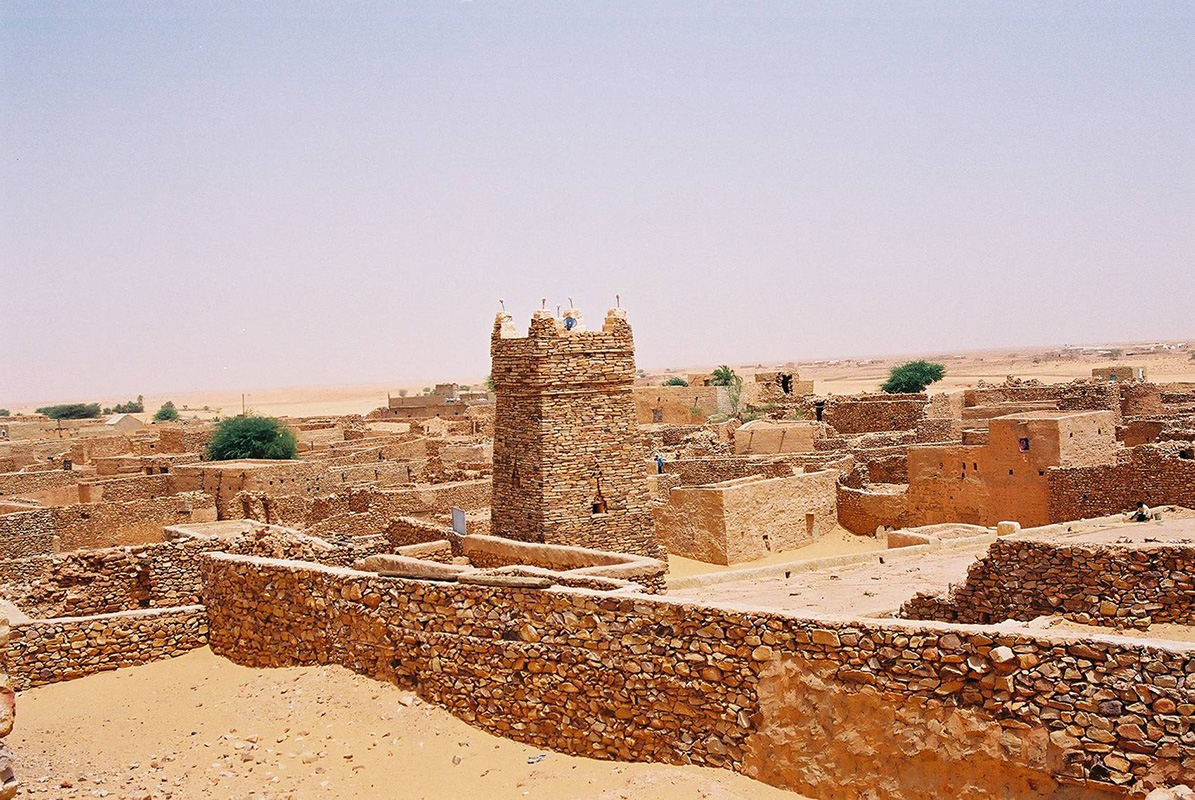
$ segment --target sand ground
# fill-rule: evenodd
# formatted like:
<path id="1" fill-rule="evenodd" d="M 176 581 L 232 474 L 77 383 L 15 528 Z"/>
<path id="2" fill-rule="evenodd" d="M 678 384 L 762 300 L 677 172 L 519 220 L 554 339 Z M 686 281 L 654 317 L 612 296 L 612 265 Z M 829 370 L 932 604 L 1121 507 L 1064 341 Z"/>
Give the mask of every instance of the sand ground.
<path id="1" fill-rule="evenodd" d="M 58 799 L 106 797 L 116 800 L 340 800 L 479 798 L 490 800 L 799 800 L 803 798 L 723 770 L 650 764 L 629 764 L 572 757 L 488 735 L 404 691 L 333 666 L 255 670 L 238 666 L 202 648 L 180 657 L 37 688 L 19 694 L 17 724 L 8 742 L 16 754 L 18 774 L 33 796 Z"/>
<path id="2" fill-rule="evenodd" d="M 1009 375 L 1055 383 L 1090 377 L 1092 367 L 1122 364 L 1146 366 L 1149 380 L 1161 382 L 1195 382 L 1195 363 L 1187 349 L 1113 358 L 1088 355 L 1078 358 L 1059 359 L 1044 355 L 1055 347 L 1034 347 L 941 354 L 910 354 L 820 362 L 798 361 L 794 364 L 803 379 L 814 379 L 816 392 L 844 394 L 877 390 L 891 366 L 915 358 L 927 358 L 941 362 L 948 368 L 946 378 L 930 388 L 934 392 L 974 386 L 979 380 L 1000 383 Z M 412 382 L 409 377 L 395 376 L 393 383 L 281 388 L 244 387 L 246 408 L 258 413 L 279 416 L 364 414 L 385 404 L 387 392 L 397 393 L 402 388 L 415 395 L 427 385 Z M 241 390 L 155 393 L 145 396 L 146 409 L 155 410 L 168 399 L 184 410 L 184 417 L 210 418 L 218 413 L 225 416 L 240 413 L 242 406 Z M 16 410 L 30 410 L 44 404 L 73 401 L 80 398 L 46 397 L 33 399 L 0 397 L 0 405 Z M 648 370 L 645 383 L 658 384 L 665 376 L 711 371 L 713 364 L 664 370 Z M 783 364 L 733 364 L 735 371 L 748 379 L 757 371 L 775 369 Z M 106 406 L 129 399 L 115 396 L 89 398 Z M 461 374 L 457 380 L 466 384 L 480 384 L 482 377 Z"/>
<path id="3" fill-rule="evenodd" d="M 877 552 L 868 563 L 792 573 L 788 578 L 782 575 L 672 590 L 668 596 L 714 603 L 720 606 L 757 609 L 780 609 L 804 612 L 815 615 L 846 615 L 854 617 L 887 617 L 917 592 L 938 592 L 964 580 L 969 565 L 984 553 L 988 545 L 984 543 L 970 549 L 909 557 L 893 556 L 894 551 Z"/>

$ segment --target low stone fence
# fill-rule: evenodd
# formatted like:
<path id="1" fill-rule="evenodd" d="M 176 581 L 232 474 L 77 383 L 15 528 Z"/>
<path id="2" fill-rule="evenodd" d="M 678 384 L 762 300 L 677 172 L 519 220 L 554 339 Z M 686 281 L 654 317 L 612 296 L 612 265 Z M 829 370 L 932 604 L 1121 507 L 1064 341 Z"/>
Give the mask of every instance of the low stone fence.
<path id="1" fill-rule="evenodd" d="M 1195 546 L 1179 544 L 1064 544 L 1028 539 L 1001 539 L 993 543 L 984 558 L 971 565 L 965 582 L 946 594 L 918 594 L 904 604 L 899 615 L 905 618 L 991 625 L 1009 619 L 1027 621 L 1044 615 L 1058 615 L 1086 624 L 1120 627 L 1146 627 L 1152 623 L 1165 622 L 1195 625 Z"/>
<path id="2" fill-rule="evenodd" d="M 1124 798 L 1169 779 L 1191 779 L 1195 751 L 1195 692 L 1184 677 L 1195 673 L 1195 646 L 1176 642 L 1150 643 L 1109 636 L 1032 635 L 1010 628 L 832 618 L 810 619 L 783 613 L 739 611 L 640 595 L 451 584 L 400 579 L 294 562 L 213 554 L 201 559 L 212 650 L 243 664 L 262 667 L 333 663 L 409 687 L 480 728 L 542 747 L 598 758 L 718 766 L 805 794 L 827 796 L 848 786 L 855 795 L 935 800 L 945 797 Z"/>
<path id="3" fill-rule="evenodd" d="M 203 606 L 186 606 L 173 608 L 123 612 L 103 615 L 39 620 L 14 624 L 5 654 L 6 667 L 15 689 L 23 690 L 50 683 L 72 679 L 103 671 L 146 663 L 154 660 L 175 656 L 207 644 L 207 624 Z"/>

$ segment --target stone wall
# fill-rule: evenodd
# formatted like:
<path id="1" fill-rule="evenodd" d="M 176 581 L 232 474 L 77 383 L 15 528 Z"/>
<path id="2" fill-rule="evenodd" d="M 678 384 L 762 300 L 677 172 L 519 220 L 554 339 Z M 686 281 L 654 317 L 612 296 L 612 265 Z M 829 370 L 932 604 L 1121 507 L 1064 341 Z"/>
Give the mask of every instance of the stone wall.
<path id="1" fill-rule="evenodd" d="M 528 336 L 519 338 L 507 313 L 497 315 L 491 338 L 492 377 L 496 392 L 493 480 L 492 533 L 517 540 L 585 547 L 654 556 L 661 552 L 654 535 L 643 451 L 639 440 L 632 389 L 635 373 L 633 336 L 623 309 L 610 309 L 600 331 L 567 330 L 545 310 L 535 312 Z"/>
<path id="2" fill-rule="evenodd" d="M 1059 388 L 1057 403 L 1058 410 L 1109 410 L 1114 412 L 1119 423 L 1120 417 L 1120 404 L 1119 389 L 1117 383 L 1097 383 L 1075 382 Z"/>
<path id="3" fill-rule="evenodd" d="M 0 473 L 0 496 L 21 495 L 35 494 L 43 491 L 75 485 L 80 481 L 81 473 L 70 470 L 54 469 L 32 472 L 14 472 Z"/>
<path id="4" fill-rule="evenodd" d="M 14 688 L 20 690 L 178 655 L 206 644 L 207 638 L 206 614 L 200 605 L 174 608 L 124 612 L 106 615 L 36 620 L 12 625 L 12 634 L 4 654 L 4 660 Z"/>
<path id="5" fill-rule="evenodd" d="M 449 541 L 455 554 L 461 555 L 461 536 L 450 528 L 440 524 L 409 517 L 392 518 L 386 530 L 386 537 L 391 546 L 395 548 L 444 540 Z"/>
<path id="6" fill-rule="evenodd" d="M 1050 509 L 1054 520 L 1067 520 L 1106 515 L 1127 510 L 1140 501 L 1152 506 L 1171 504 L 1195 508 L 1195 460 L 1183 458 L 1179 454 L 1189 446 L 1178 441 L 1132 447 L 1125 459 L 1114 465 L 1049 469 L 1047 475 Z"/>
<path id="7" fill-rule="evenodd" d="M 749 456 L 691 458 L 667 460 L 664 465 L 664 474 L 677 475 L 682 485 L 703 485 L 752 476 L 779 477 L 801 471 L 806 463 L 816 463 L 827 458 L 818 459 L 804 454 L 761 456 Z"/>
<path id="8" fill-rule="evenodd" d="M 1179 544 L 1126 545 L 1064 544 L 1028 539 L 1002 539 L 992 544 L 985 556 L 971 565 L 965 582 L 948 593 L 936 595 L 918 594 L 902 607 L 900 617 L 991 625 L 1008 619 L 1028 621 L 1040 616 L 1058 615 L 1086 624 L 1119 627 L 1146 627 L 1152 623 L 1195 624 L 1195 547 Z"/>
<path id="9" fill-rule="evenodd" d="M 0 558 L 16 558 L 52 552 L 56 547 L 53 523 L 53 508 L 41 508 L 0 515 Z"/>
<path id="10" fill-rule="evenodd" d="M 874 535 L 879 528 L 898 529 L 909 525 L 908 498 L 904 486 L 886 485 L 863 488 L 851 487 L 839 483 L 836 489 L 838 523 L 847 530 L 860 535 Z"/>
<path id="11" fill-rule="evenodd" d="M 1195 671 L 1195 647 L 1179 643 L 1146 644 L 1112 637 L 1036 636 L 1015 629 L 926 623 L 805 619 L 781 613 L 736 611 L 637 595 L 459 585 L 388 578 L 357 572 L 215 554 L 203 558 L 212 650 L 243 664 L 260 667 L 336 663 L 368 675 L 406 685 L 480 728 L 542 747 L 590 757 L 724 767 L 805 794 L 935 800 L 945 797 L 1119 798 L 1168 778 L 1191 778 L 1195 752 L 1195 693 L 1182 677 Z"/>
<path id="12" fill-rule="evenodd" d="M 168 474 L 142 475 L 138 474 L 125 477 L 105 479 L 101 481 L 93 481 L 81 484 L 89 493 L 86 501 L 94 503 L 101 500 L 109 502 L 126 502 L 134 500 L 150 499 L 174 494 L 174 488 Z"/>
<path id="13" fill-rule="evenodd" d="M 637 422 L 641 425 L 652 424 L 702 424 L 709 417 L 720 412 L 728 412 L 730 408 L 728 388 L 720 386 L 637 386 L 632 389 Z"/>
<path id="14" fill-rule="evenodd" d="M 178 495 L 125 502 L 69 505 L 16 513 L 0 516 L 0 559 L 50 552 L 51 547 L 38 550 L 29 545 L 30 538 L 44 544 L 60 550 L 71 550 L 139 543 L 159 539 L 162 527 L 189 522 L 211 521 L 215 519 L 215 504 L 211 497 L 202 493 L 188 493 Z"/>
<path id="15" fill-rule="evenodd" d="M 837 521 L 835 488 L 838 476 L 836 471 L 827 470 L 768 479 L 757 476 L 701 486 L 679 487 L 671 491 L 666 503 L 654 507 L 657 535 L 668 553 L 705 562 L 727 565 L 762 558 L 773 552 L 795 549 L 810 544 L 833 529 Z"/>
<path id="16" fill-rule="evenodd" d="M 911 395 L 898 395 L 839 397 L 831 398 L 827 403 L 822 420 L 842 434 L 855 434 L 877 431 L 893 431 L 913 429 L 926 418 L 928 399 L 924 394 Z"/>

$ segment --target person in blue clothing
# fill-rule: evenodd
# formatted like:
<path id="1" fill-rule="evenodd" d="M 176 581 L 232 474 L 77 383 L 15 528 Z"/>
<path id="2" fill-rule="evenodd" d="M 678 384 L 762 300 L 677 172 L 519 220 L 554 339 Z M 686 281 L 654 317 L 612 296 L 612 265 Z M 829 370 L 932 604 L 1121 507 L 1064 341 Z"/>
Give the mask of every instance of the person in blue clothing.
<path id="1" fill-rule="evenodd" d="M 657 469 L 657 474 L 663 474 L 664 468 L 664 458 L 660 453 L 656 453 L 655 458 Z"/>

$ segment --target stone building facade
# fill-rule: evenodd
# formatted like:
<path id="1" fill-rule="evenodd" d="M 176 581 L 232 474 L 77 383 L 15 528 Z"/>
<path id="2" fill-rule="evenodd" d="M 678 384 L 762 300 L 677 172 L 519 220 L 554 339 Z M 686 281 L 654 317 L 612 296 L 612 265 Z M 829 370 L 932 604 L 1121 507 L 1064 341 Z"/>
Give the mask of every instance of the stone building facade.
<path id="1" fill-rule="evenodd" d="M 498 314 L 491 339 L 492 377 L 496 393 L 492 506 L 493 534 L 524 541 L 571 545 L 653 556 L 660 555 L 651 514 L 645 454 L 639 443 L 632 387 L 635 377 L 633 336 L 623 309 L 610 309 L 600 331 L 569 330 L 546 310 L 536 311 L 527 337 L 517 335 L 509 314 Z"/>

